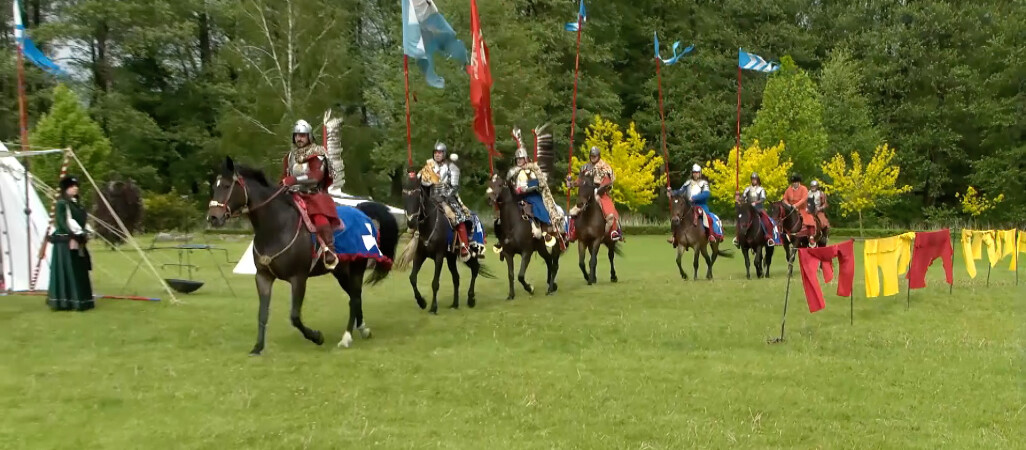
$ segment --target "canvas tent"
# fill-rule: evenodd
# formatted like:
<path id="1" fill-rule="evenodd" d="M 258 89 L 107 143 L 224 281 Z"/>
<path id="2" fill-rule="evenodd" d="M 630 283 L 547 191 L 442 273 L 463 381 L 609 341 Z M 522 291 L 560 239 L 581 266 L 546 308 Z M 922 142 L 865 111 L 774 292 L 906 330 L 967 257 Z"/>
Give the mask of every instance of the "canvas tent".
<path id="1" fill-rule="evenodd" d="M 253 258 L 253 242 L 251 241 L 245 251 L 240 257 L 238 262 L 232 272 L 236 274 L 256 274 L 255 264 Z M 354 207 L 359 204 L 371 200 L 370 198 L 353 196 L 342 192 L 340 188 L 333 186 L 327 191 L 337 205 L 341 205 Z M 397 221 L 401 223 L 405 218 L 405 210 L 386 205 L 392 215 L 397 217 Z"/>
<path id="2" fill-rule="evenodd" d="M 48 251 L 44 261 L 37 263 L 40 247 L 45 244 L 45 236 L 49 223 L 48 209 L 42 203 L 34 188 L 28 190 L 28 206 L 30 211 L 30 219 L 26 221 L 25 172 L 24 166 L 8 152 L 7 147 L 0 143 L 0 252 L 2 256 L 0 263 L 4 291 L 25 291 L 31 288 L 30 284 L 37 265 L 40 268 L 34 289 L 46 289 L 49 284 L 49 264 L 51 256 Z"/>

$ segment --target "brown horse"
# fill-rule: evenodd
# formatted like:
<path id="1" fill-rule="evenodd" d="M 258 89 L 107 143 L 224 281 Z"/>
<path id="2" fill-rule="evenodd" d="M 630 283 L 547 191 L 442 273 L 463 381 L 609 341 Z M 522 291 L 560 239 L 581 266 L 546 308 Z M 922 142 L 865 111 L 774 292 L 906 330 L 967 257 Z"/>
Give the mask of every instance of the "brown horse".
<path id="1" fill-rule="evenodd" d="M 557 291 L 556 277 L 559 267 L 559 261 L 562 251 L 558 244 L 549 249 L 541 239 L 535 238 L 532 234 L 530 219 L 526 217 L 521 209 L 520 202 L 508 185 L 499 175 L 493 175 L 491 179 L 486 193 L 490 203 L 498 207 L 499 217 L 496 223 L 495 235 L 499 241 L 497 245 L 501 252 L 500 259 L 505 260 L 508 268 L 509 289 L 507 300 L 513 300 L 515 296 L 513 277 L 514 255 L 521 255 L 521 267 L 517 279 L 529 294 L 534 294 L 534 287 L 526 281 L 526 271 L 533 253 L 537 252 L 545 262 L 547 267 L 547 296 Z"/>
<path id="2" fill-rule="evenodd" d="M 731 253 L 719 250 L 719 242 L 710 242 L 705 228 L 697 221 L 702 208 L 691 202 L 686 194 L 672 196 L 673 201 L 671 223 L 671 227 L 677 250 L 676 262 L 681 276 L 684 280 L 688 278 L 681 265 L 681 260 L 685 251 L 690 248 L 695 248 L 694 265 L 694 278 L 698 279 L 699 253 L 703 256 L 707 265 L 707 279 L 713 279 L 712 267 L 718 256 L 733 257 Z M 713 249 L 711 258 L 708 249 L 709 245 Z"/>
<path id="3" fill-rule="evenodd" d="M 803 233 L 803 221 L 799 210 L 793 206 L 782 201 L 770 203 L 768 213 L 776 223 L 780 230 L 787 260 L 791 261 L 794 256 L 791 249 L 808 248 L 813 243 L 820 246 L 825 246 L 827 242 L 826 232 L 820 227 L 817 217 L 817 230 L 815 236 L 810 237 Z"/>
<path id="4" fill-rule="evenodd" d="M 600 205 L 596 198 L 596 187 L 591 177 L 583 177 L 576 182 L 579 189 L 576 206 L 578 213 L 574 221 L 575 232 L 579 250 L 579 265 L 588 285 L 596 283 L 597 255 L 601 246 L 605 245 L 608 249 L 608 257 L 610 264 L 610 282 L 618 282 L 613 258 L 617 254 L 623 255 L 622 250 L 616 241 L 612 240 L 606 227 L 606 221 Z M 590 251 L 590 273 L 585 264 L 585 257 L 586 251 Z"/>
<path id="5" fill-rule="evenodd" d="M 741 203 L 735 207 L 738 216 L 736 226 L 739 246 L 744 256 L 746 268 L 746 278 L 751 279 L 749 250 L 754 254 L 757 278 L 769 277 L 769 269 L 771 264 L 774 247 L 767 245 L 765 234 L 762 228 L 759 211 L 749 203 Z M 763 254 L 764 248 L 766 253 L 764 259 Z"/>

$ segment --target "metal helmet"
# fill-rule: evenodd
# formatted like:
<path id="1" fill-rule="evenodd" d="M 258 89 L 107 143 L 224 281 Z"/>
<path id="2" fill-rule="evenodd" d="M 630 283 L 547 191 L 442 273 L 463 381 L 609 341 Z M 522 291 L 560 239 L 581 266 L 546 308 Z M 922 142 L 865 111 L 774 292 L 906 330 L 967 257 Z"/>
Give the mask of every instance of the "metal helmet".
<path id="1" fill-rule="evenodd" d="M 447 147 L 444 143 L 440 142 L 436 142 L 434 149 L 434 152 L 440 152 L 443 154 L 443 158 L 447 153 Z"/>
<path id="2" fill-rule="evenodd" d="M 818 180 L 813 180 L 810 184 L 810 186 L 814 187 L 818 187 L 819 185 Z"/>
<path id="3" fill-rule="evenodd" d="M 514 156 L 514 160 L 516 160 L 522 158 L 526 159 L 528 158 L 528 154 L 526 149 L 524 148 L 518 148 L 515 153 Z"/>
<path id="4" fill-rule="evenodd" d="M 757 179 L 761 181 L 761 178 L 757 172 L 753 172 L 750 178 L 753 179 Z"/>
<path id="5" fill-rule="evenodd" d="M 698 164 L 694 164 L 692 168 L 692 172 L 699 172 L 699 174 L 702 170 L 701 168 Z"/>
<path id="6" fill-rule="evenodd" d="M 298 134 L 309 134 L 312 132 L 312 128 L 310 124 L 304 120 L 300 119 L 294 124 L 293 131 L 293 135 Z"/>
<path id="7" fill-rule="evenodd" d="M 601 157 L 601 150 L 596 146 L 592 146 L 589 153 L 589 157 Z"/>

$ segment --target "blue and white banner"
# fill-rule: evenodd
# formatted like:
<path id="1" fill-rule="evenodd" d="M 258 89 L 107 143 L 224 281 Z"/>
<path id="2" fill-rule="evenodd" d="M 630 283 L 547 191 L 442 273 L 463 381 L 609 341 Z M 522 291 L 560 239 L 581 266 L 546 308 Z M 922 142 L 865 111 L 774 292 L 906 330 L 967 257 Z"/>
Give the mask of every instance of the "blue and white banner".
<path id="1" fill-rule="evenodd" d="M 587 19 L 586 9 L 585 7 L 584 0 L 580 0 L 580 3 L 578 15 L 578 20 L 574 22 L 570 22 L 565 24 L 564 29 L 567 31 L 571 31 L 575 32 L 578 31 L 580 25 L 582 28 Z"/>
<path id="2" fill-rule="evenodd" d="M 20 6 L 18 0 L 13 0 L 14 33 L 17 44 L 22 53 L 25 58 L 41 69 L 53 75 L 63 76 L 67 74 L 58 66 L 41 52 L 27 35 L 21 18 Z"/>
<path id="3" fill-rule="evenodd" d="M 768 62 L 760 56 L 750 53 L 745 52 L 739 47 L 739 68 L 747 70 L 751 70 L 766 73 L 773 72 L 779 69 L 779 65 Z"/>
<path id="4" fill-rule="evenodd" d="M 660 55 L 660 50 L 657 32 L 654 32 L 654 45 L 655 57 L 661 61 L 666 65 L 671 65 L 676 63 L 681 58 L 692 51 L 694 49 L 694 45 L 689 46 L 678 54 L 678 50 L 681 44 L 681 41 L 675 41 L 672 47 L 673 55 L 670 59 L 662 59 Z"/>
<path id="5" fill-rule="evenodd" d="M 435 73 L 433 57 L 435 53 L 441 53 L 447 57 L 461 62 L 464 66 L 469 64 L 469 55 L 463 42 L 456 38 L 456 33 L 439 12 L 431 0 L 402 0 L 402 14 L 403 50 L 405 55 L 416 60 L 417 64 L 425 75 L 426 81 L 431 87 L 444 88 L 444 79 Z"/>

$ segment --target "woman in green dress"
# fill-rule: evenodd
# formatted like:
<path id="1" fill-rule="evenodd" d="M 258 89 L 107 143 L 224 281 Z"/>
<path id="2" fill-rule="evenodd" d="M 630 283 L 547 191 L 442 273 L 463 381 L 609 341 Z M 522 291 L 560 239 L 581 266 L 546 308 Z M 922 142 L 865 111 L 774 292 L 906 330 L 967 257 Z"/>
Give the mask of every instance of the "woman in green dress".
<path id="1" fill-rule="evenodd" d="M 91 259 L 87 248 L 86 211 L 80 203 L 78 193 L 78 179 L 69 175 L 60 180 L 60 195 L 56 203 L 54 231 L 49 238 L 53 246 L 47 304 L 53 310 L 66 310 L 85 311 L 95 307 L 89 273 L 91 269 Z"/>

